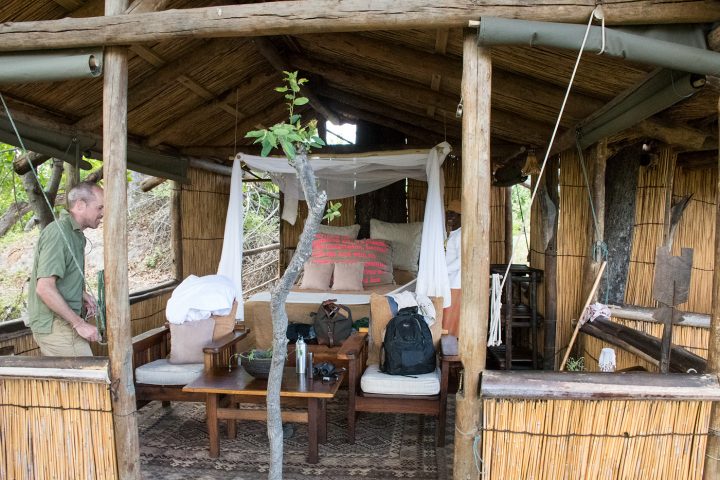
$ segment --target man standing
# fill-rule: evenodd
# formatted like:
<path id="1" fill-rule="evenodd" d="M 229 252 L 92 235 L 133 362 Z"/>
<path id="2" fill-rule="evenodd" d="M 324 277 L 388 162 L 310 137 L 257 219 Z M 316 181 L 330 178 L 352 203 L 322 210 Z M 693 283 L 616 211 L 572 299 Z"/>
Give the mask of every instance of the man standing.
<path id="1" fill-rule="evenodd" d="M 95 316 L 98 307 L 94 299 L 85 289 L 84 266 L 84 250 L 86 242 L 83 230 L 98 227 L 103 216 L 104 202 L 102 189 L 91 182 L 81 182 L 67 194 L 68 209 L 60 214 L 59 218 L 45 227 L 41 233 L 36 247 L 33 268 L 30 280 L 28 301 L 29 325 L 43 356 L 92 356 L 89 342 L 99 341 L 98 329 L 80 316 L 84 307 L 88 316 Z"/>
<path id="2" fill-rule="evenodd" d="M 449 233 L 446 246 L 446 256 L 447 268 L 451 293 L 451 306 L 445 309 L 443 313 L 443 328 L 447 330 L 451 335 L 458 336 L 461 299 L 461 214 L 461 200 L 451 200 L 446 210 L 446 228 Z"/>

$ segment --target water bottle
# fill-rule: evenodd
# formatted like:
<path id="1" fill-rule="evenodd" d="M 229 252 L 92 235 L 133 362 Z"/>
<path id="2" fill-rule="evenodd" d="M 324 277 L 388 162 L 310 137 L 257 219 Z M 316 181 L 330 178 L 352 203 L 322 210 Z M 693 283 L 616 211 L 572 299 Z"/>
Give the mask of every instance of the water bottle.
<path id="1" fill-rule="evenodd" d="M 306 344 L 302 336 L 299 336 L 296 345 L 296 372 L 299 374 L 305 374 L 306 370 Z"/>

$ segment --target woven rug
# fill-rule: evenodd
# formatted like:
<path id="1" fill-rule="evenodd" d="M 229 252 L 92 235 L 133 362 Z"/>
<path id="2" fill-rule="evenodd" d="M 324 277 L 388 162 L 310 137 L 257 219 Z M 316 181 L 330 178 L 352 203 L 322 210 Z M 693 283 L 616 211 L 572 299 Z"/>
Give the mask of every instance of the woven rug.
<path id="1" fill-rule="evenodd" d="M 306 462 L 308 440 L 306 424 L 296 424 L 293 436 L 284 440 L 284 479 L 386 479 L 401 478 L 424 479 L 451 479 L 453 462 L 454 396 L 449 396 L 446 447 L 435 448 L 435 419 L 427 416 L 413 415 L 360 413 L 356 430 L 356 441 L 354 445 L 347 443 L 346 392 L 339 392 L 338 397 L 328 404 L 327 442 L 319 446 L 320 461 L 315 465 Z M 228 439 L 223 422 L 220 427 L 220 456 L 216 460 L 208 457 L 208 438 L 204 404 L 198 403 L 174 402 L 170 408 L 163 408 L 159 402 L 153 402 L 139 411 L 140 455 L 143 478 L 173 480 L 259 479 L 267 477 L 269 453 L 265 422 L 239 421 L 237 439 Z"/>

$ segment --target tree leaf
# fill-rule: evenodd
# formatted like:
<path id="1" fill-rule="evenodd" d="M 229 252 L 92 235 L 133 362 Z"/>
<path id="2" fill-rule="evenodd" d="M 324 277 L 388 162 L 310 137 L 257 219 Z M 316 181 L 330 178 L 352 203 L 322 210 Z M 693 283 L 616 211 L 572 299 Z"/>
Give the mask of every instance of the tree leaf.
<path id="1" fill-rule="evenodd" d="M 295 98 L 293 103 L 298 106 L 307 104 L 310 101 L 305 97 L 297 97 L 299 98 Z"/>
<path id="2" fill-rule="evenodd" d="M 275 135 L 279 137 L 288 135 L 291 131 L 291 127 L 283 124 L 284 125 L 276 125 L 272 127 L 272 131 Z"/>
<path id="3" fill-rule="evenodd" d="M 295 149 L 292 143 L 281 137 L 280 142 L 283 149 L 283 150 L 288 158 L 293 159 L 294 159 L 296 154 Z"/>
<path id="4" fill-rule="evenodd" d="M 245 138 L 260 138 L 264 136 L 265 134 L 265 130 L 258 130 L 254 131 L 250 131 L 245 134 Z"/>
<path id="5" fill-rule="evenodd" d="M 273 147 L 269 143 L 265 143 L 264 141 L 263 146 L 261 153 L 261 156 L 265 157 L 266 156 L 267 156 L 272 149 Z"/>
<path id="6" fill-rule="evenodd" d="M 294 124 L 300 120 L 301 116 L 299 114 L 295 114 L 291 116 L 289 122 L 291 123 L 289 124 Z"/>

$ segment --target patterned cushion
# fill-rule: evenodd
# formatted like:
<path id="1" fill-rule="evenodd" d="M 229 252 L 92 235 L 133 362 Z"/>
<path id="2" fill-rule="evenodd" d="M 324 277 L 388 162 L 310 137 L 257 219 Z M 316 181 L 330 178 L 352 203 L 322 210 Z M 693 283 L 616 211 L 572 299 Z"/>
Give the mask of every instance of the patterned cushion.
<path id="1" fill-rule="evenodd" d="M 379 370 L 379 366 L 375 364 L 367 367 L 361 378 L 361 388 L 364 393 L 404 395 L 435 395 L 439 393 L 440 389 L 440 369 L 438 368 L 433 372 L 426 374 L 407 376 L 385 374 Z"/>
<path id="2" fill-rule="evenodd" d="M 366 239 L 362 240 L 354 240 L 344 236 L 317 234 L 313 242 L 311 260 L 317 263 L 364 263 L 363 286 L 389 284 L 393 283 L 391 247 L 388 242 L 381 240 Z"/>
<path id="3" fill-rule="evenodd" d="M 185 385 L 193 381 L 202 374 L 204 367 L 204 363 L 186 364 L 170 364 L 167 359 L 160 359 L 140 366 L 135 371 L 136 382 L 141 384 L 160 385 Z"/>

